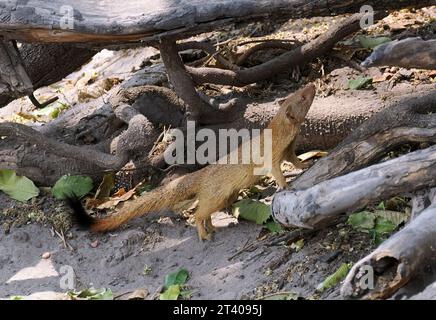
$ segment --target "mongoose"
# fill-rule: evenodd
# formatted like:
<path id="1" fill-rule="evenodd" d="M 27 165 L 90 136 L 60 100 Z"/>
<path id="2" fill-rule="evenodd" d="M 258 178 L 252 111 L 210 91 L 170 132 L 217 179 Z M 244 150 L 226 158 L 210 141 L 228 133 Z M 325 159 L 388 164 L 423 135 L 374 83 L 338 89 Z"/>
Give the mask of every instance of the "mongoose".
<path id="1" fill-rule="evenodd" d="M 95 218 L 88 215 L 79 201 L 70 201 L 70 205 L 75 213 L 78 223 L 96 232 L 102 232 L 112 230 L 117 228 L 131 219 L 149 212 L 155 212 L 167 209 L 176 209 L 178 203 L 191 199 L 199 200 L 194 213 L 199 240 L 211 240 L 211 235 L 214 230 L 211 220 L 211 214 L 228 206 L 236 199 L 239 191 L 256 183 L 262 177 L 253 173 L 254 169 L 260 164 L 249 163 L 247 164 L 211 164 L 198 171 L 182 176 L 135 199 L 125 203 L 123 208 L 116 214 L 103 218 Z M 280 167 L 283 160 L 288 160 L 300 169 L 301 164 L 295 153 L 295 139 L 315 96 L 315 87 L 312 83 L 279 101 L 280 107 L 278 112 L 272 119 L 267 128 L 271 129 L 272 143 L 271 172 L 280 188 L 286 188 L 286 182 Z M 263 141 L 264 130 L 259 141 Z M 242 144 L 238 147 L 238 153 L 241 149 Z"/>

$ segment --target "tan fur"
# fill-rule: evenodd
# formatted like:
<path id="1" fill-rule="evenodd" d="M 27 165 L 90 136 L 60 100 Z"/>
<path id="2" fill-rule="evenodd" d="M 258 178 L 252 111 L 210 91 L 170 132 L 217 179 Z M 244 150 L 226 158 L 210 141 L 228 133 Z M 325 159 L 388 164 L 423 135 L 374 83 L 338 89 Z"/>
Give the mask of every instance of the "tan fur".
<path id="1" fill-rule="evenodd" d="M 236 198 L 239 191 L 256 183 L 262 177 L 252 174 L 256 164 L 213 164 L 193 173 L 181 177 L 163 186 L 153 190 L 134 200 L 127 203 L 118 214 L 102 219 L 97 219 L 91 227 L 92 231 L 108 231 L 116 228 L 133 218 L 147 213 L 177 207 L 177 203 L 189 199 L 197 199 L 198 203 L 195 213 L 196 225 L 200 240 L 209 239 L 213 230 L 211 219 L 211 214 L 230 205 Z M 286 188 L 286 182 L 280 167 L 281 162 L 286 159 L 293 163 L 297 167 L 302 167 L 295 154 L 295 139 L 299 132 L 300 127 L 312 103 L 315 93 L 315 86 L 311 84 L 291 95 L 281 102 L 281 106 L 277 114 L 271 121 L 268 128 L 272 130 L 272 173 L 280 188 Z"/>

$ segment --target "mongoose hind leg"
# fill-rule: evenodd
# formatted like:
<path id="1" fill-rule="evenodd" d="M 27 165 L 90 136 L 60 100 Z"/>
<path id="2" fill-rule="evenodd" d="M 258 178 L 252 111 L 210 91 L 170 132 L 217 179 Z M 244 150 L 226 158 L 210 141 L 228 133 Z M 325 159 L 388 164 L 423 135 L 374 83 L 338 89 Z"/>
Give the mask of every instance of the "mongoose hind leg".
<path id="1" fill-rule="evenodd" d="M 208 232 L 209 234 L 210 232 L 210 234 L 215 232 L 215 228 L 212 223 L 211 216 L 209 216 L 206 220 L 205 222 L 206 228 Z"/>
<path id="2" fill-rule="evenodd" d="M 201 203 L 199 203 L 196 211 L 195 212 L 195 218 L 197 230 L 199 238 L 200 241 L 207 240 L 211 240 L 212 238 L 212 231 L 208 229 L 210 228 L 208 227 L 212 226 L 211 218 L 211 213 L 213 213 L 209 210 L 206 210 Z"/>

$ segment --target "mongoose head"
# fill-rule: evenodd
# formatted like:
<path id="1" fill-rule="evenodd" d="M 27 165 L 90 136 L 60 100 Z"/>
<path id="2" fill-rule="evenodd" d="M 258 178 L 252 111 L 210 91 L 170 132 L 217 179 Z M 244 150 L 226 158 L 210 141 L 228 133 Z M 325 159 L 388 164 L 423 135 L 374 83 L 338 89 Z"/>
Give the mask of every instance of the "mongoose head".
<path id="1" fill-rule="evenodd" d="M 299 124 L 303 122 L 309 110 L 314 98 L 316 91 L 315 84 L 308 84 L 307 86 L 291 94 L 279 102 L 281 109 L 280 111 L 286 113 L 286 119 L 292 124 Z"/>

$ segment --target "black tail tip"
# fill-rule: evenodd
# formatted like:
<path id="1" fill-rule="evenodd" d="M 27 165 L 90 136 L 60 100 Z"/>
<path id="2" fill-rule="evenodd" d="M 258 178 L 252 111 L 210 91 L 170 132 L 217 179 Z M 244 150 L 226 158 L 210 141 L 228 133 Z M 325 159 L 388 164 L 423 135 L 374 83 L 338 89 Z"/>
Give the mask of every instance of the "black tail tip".
<path id="1" fill-rule="evenodd" d="M 78 198 L 74 196 L 69 196 L 64 199 L 69 208 L 70 207 L 72 211 L 72 215 L 73 219 L 80 227 L 88 229 L 94 224 L 95 220 L 94 218 L 89 215 L 86 211 L 79 198 Z"/>

